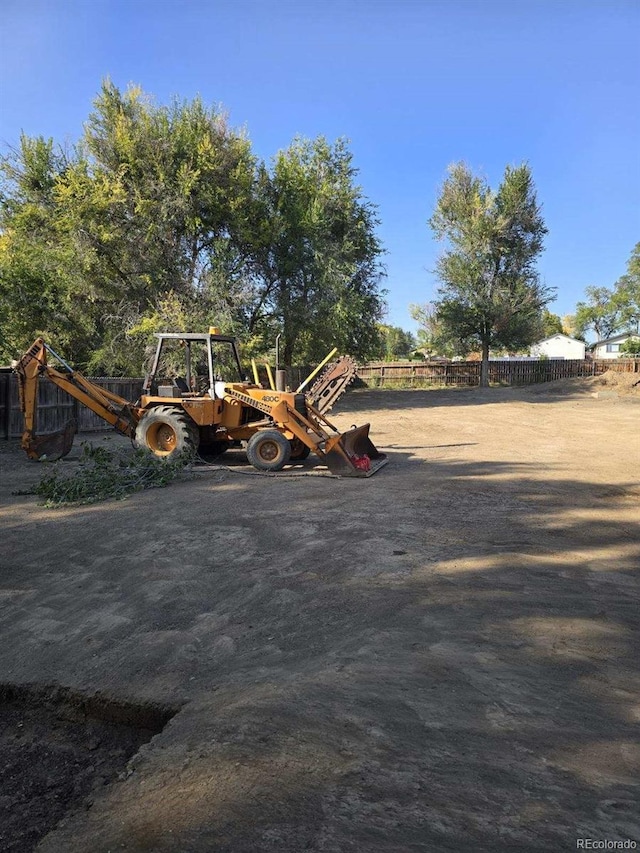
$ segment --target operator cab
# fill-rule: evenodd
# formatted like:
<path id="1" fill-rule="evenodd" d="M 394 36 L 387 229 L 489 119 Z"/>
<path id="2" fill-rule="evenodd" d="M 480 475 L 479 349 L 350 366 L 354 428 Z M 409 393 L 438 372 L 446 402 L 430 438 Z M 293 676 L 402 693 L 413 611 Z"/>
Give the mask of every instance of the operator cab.
<path id="1" fill-rule="evenodd" d="M 142 395 L 174 397 L 202 397 L 208 395 L 212 398 L 221 398 L 223 394 L 223 383 L 245 382 L 237 346 L 234 337 L 221 335 L 216 327 L 211 327 L 208 333 L 157 333 L 157 347 L 143 385 Z"/>

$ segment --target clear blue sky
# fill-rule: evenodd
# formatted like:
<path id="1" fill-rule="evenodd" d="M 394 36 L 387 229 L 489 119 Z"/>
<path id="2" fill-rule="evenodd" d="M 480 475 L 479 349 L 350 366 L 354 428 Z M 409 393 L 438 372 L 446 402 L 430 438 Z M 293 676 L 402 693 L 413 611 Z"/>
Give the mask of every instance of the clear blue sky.
<path id="1" fill-rule="evenodd" d="M 379 207 L 379 234 L 387 250 L 388 322 L 413 330 L 407 305 L 432 299 L 437 285 L 431 272 L 439 250 L 426 224 L 449 163 L 462 159 L 496 186 L 507 164 L 530 162 L 549 233 L 539 268 L 546 283 L 559 289 L 553 312 L 571 313 L 589 285 L 611 286 L 624 271 L 631 250 L 640 237 L 640 2 L 633 0 L 291 0 L 3 0 L 0 27 L 0 148 L 16 144 L 21 131 L 73 144 L 78 139 L 104 76 L 123 89 L 133 81 L 164 104 L 175 95 L 188 100 L 199 93 L 207 103 L 224 105 L 233 126 L 245 126 L 257 155 L 267 160 L 296 136 L 348 137 L 364 194 Z"/>

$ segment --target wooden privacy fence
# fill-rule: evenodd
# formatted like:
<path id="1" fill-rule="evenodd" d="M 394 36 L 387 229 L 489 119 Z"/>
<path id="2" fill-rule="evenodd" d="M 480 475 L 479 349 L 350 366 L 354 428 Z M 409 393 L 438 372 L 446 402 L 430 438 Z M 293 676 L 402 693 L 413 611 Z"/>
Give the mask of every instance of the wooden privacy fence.
<path id="1" fill-rule="evenodd" d="M 467 362 L 405 362 L 389 363 L 377 362 L 364 365 L 358 368 L 358 377 L 369 387 L 378 387 L 401 385 L 407 387 L 452 386 L 479 386 L 481 363 L 477 361 Z M 563 360 L 547 359 L 549 360 L 489 361 L 489 382 L 497 384 L 522 385 L 568 378 L 597 376 L 609 370 L 628 372 L 640 372 L 640 359 Z"/>
<path id="2" fill-rule="evenodd" d="M 358 378 L 369 387 L 383 387 L 478 386 L 480 379 L 480 361 L 447 363 L 431 362 L 369 363 L 358 368 Z M 609 370 L 640 373 L 640 359 L 590 360 L 489 361 L 489 381 L 498 384 L 521 385 L 567 378 L 597 376 Z M 62 428 L 71 417 L 76 418 L 80 432 L 95 432 L 109 428 L 104 420 L 51 383 L 45 380 L 39 382 L 38 397 L 37 433 L 46 434 Z M 9 368 L 0 368 L 0 438 L 15 438 L 21 435 L 23 428 L 19 402 L 17 378 Z M 136 401 L 140 394 L 143 380 L 139 378 L 120 378 L 98 377 L 90 380 L 130 401 Z M 295 389 L 310 373 L 310 367 L 287 368 L 286 378 L 288 386 Z"/>
<path id="3" fill-rule="evenodd" d="M 62 428 L 70 418 L 77 418 L 79 432 L 95 432 L 107 429 L 109 425 L 96 414 L 47 380 L 40 380 L 38 387 L 38 399 L 36 432 L 40 434 L 50 433 Z M 17 378 L 11 370 L 0 369 L 0 438 L 10 438 L 19 437 L 24 429 L 20 407 Z M 143 380 L 139 378 L 120 378 L 100 377 L 91 379 L 95 384 L 105 388 L 130 401 L 135 401 L 140 395 Z"/>

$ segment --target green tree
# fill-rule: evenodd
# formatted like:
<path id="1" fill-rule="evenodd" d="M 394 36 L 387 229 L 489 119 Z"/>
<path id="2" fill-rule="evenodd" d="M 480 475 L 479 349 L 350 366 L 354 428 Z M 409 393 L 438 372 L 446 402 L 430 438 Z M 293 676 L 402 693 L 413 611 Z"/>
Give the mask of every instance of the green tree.
<path id="1" fill-rule="evenodd" d="M 157 314 L 169 295 L 188 317 L 226 326 L 242 323 L 254 294 L 243 248 L 256 205 L 257 169 L 246 136 L 230 129 L 223 114 L 204 107 L 200 100 L 158 107 L 135 86 L 123 94 L 107 80 L 97 98 L 82 141 L 70 158 L 54 153 L 53 143 L 23 137 L 19 151 L 2 161 L 3 189 L 0 225 L 3 237 L 0 256 L 0 301 L 6 313 L 13 353 L 25 347 L 27 332 L 45 331 L 57 340 L 73 360 L 95 371 L 139 372 L 143 353 L 142 338 L 127 334 Z"/>
<path id="2" fill-rule="evenodd" d="M 285 364 L 311 362 L 320 358 L 334 346 L 364 359 L 380 349 L 378 323 L 384 310 L 383 295 L 379 287 L 383 271 L 380 262 L 382 247 L 374 231 L 378 222 L 374 206 L 363 197 L 361 190 L 354 182 L 356 172 L 345 140 L 340 140 L 331 146 L 322 136 L 314 140 L 296 139 L 289 148 L 277 154 L 268 180 L 266 226 L 253 250 L 258 262 L 257 269 L 263 283 L 260 305 L 263 319 L 272 321 L 282 336 L 282 357 Z"/>
<path id="3" fill-rule="evenodd" d="M 594 332 L 598 340 L 604 340 L 612 336 L 619 327 L 621 322 L 621 307 L 619 302 L 616 298 L 613 290 L 603 287 L 586 287 L 586 293 L 588 301 L 578 303 L 576 307 L 575 322 L 578 334 L 585 335 L 590 329 Z"/>
<path id="4" fill-rule="evenodd" d="M 620 327 L 627 330 L 640 332 L 640 242 L 635 245 L 627 265 L 627 271 L 616 283 L 614 292 L 620 309 Z"/>
<path id="5" fill-rule="evenodd" d="M 621 330 L 640 331 L 640 242 L 634 248 L 627 264 L 627 271 L 614 285 L 612 289 L 601 287 L 587 287 L 585 291 L 588 300 L 577 304 L 575 321 L 578 332 L 583 335 L 591 329 L 599 340 L 605 340 Z"/>
<path id="6" fill-rule="evenodd" d="M 456 355 L 466 355 L 468 351 L 456 346 L 456 341 L 450 337 L 442 321 L 438 319 L 437 308 L 433 303 L 427 303 L 423 305 L 411 304 L 409 310 L 412 317 L 419 325 L 417 339 L 417 348 L 428 357 L 439 355 L 450 358 Z"/>
<path id="7" fill-rule="evenodd" d="M 536 262 L 543 249 L 543 240 L 547 231 L 537 202 L 535 189 L 529 166 L 506 167 L 503 181 L 494 192 L 483 179 L 473 175 L 464 163 L 451 166 L 430 221 L 435 236 L 448 244 L 437 263 L 436 274 L 440 284 L 436 303 L 437 315 L 448 337 L 464 350 L 476 345 L 482 352 L 481 386 L 488 385 L 489 348 L 493 346 L 517 349 L 533 342 L 539 334 L 542 309 L 553 299 L 553 291 L 540 283 Z"/>
<path id="8" fill-rule="evenodd" d="M 254 355 L 268 350 L 278 332 L 282 333 L 284 360 L 312 361 L 335 345 L 363 358 L 381 346 L 377 325 L 383 310 L 381 247 L 375 233 L 376 213 L 354 182 L 356 171 L 345 142 L 298 140 L 276 157 L 271 169 L 255 159 L 246 135 L 229 127 L 225 115 L 197 100 L 158 106 L 135 86 L 123 92 L 106 80 L 97 98 L 80 143 L 70 154 L 56 150 L 52 141 L 24 137 L 18 150 L 0 161 L 0 354 L 7 359 L 22 351 L 38 331 L 55 340 L 73 362 L 94 372 L 139 372 L 150 333 L 158 328 L 184 330 L 216 325 L 238 336 Z"/>
<path id="9" fill-rule="evenodd" d="M 416 350 L 417 342 L 413 334 L 399 327 L 389 325 L 381 324 L 379 328 L 383 338 L 384 358 L 389 361 L 408 357 Z"/>
<path id="10" fill-rule="evenodd" d="M 622 343 L 620 347 L 620 353 L 624 355 L 636 357 L 640 357 L 640 337 L 632 337 Z"/>
<path id="11" fill-rule="evenodd" d="M 0 361 L 7 363 L 31 343 L 36 334 L 54 336 L 59 344 L 75 355 L 85 352 L 93 338 L 93 326 L 86 312 L 78 310 L 83 298 L 83 286 L 81 254 L 59 220 L 56 189 L 72 162 L 72 156 L 56 149 L 52 140 L 22 136 L 18 148 L 0 161 Z"/>
<path id="12" fill-rule="evenodd" d="M 545 307 L 542 312 L 540 320 L 541 324 L 541 333 L 544 338 L 550 337 L 556 334 L 561 334 L 565 333 L 564 330 L 563 322 L 560 316 L 552 313 Z"/>
<path id="13" fill-rule="evenodd" d="M 205 107 L 198 98 L 188 104 L 175 101 L 169 106 L 157 106 L 135 86 L 123 94 L 107 80 L 95 103 L 85 130 L 84 157 L 69 173 L 59 192 L 70 229 L 81 239 L 86 254 L 85 279 L 96 295 L 101 315 L 101 346 L 92 355 L 93 364 L 131 371 L 142 356 L 128 333 L 148 317 L 157 316 L 159 307 L 168 296 L 181 304 L 186 323 L 193 328 L 207 316 L 210 323 L 228 327 L 241 318 L 251 296 L 237 272 L 245 228 L 255 204 L 256 164 L 246 135 L 230 128 L 223 113 Z"/>

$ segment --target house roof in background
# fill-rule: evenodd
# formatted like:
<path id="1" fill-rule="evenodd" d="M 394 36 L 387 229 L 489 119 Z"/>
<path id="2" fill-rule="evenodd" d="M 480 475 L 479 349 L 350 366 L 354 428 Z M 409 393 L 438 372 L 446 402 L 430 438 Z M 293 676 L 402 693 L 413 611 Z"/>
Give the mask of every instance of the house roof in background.
<path id="1" fill-rule="evenodd" d="M 557 333 L 544 339 L 537 341 L 533 346 L 541 344 L 547 341 L 553 340 L 557 338 L 563 338 L 567 340 L 573 341 L 584 344 L 584 342 L 579 339 L 571 337 L 562 333 Z"/>
<path id="2" fill-rule="evenodd" d="M 609 343 L 614 342 L 622 341 L 631 338 L 636 338 L 640 336 L 636 333 L 628 331 L 606 339 L 599 340 L 592 344 L 591 347 L 596 347 L 600 345 Z"/>

